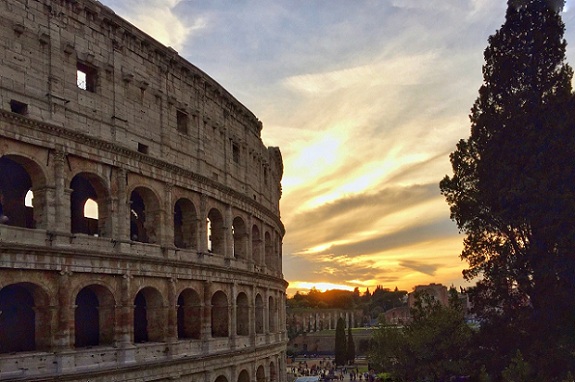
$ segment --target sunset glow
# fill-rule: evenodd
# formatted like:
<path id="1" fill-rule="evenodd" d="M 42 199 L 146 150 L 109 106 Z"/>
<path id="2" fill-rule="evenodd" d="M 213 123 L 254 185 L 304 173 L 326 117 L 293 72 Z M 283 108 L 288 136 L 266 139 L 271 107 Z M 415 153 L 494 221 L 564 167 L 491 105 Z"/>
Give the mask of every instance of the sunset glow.
<path id="1" fill-rule="evenodd" d="M 450 216 L 449 208 L 439 190 L 439 181 L 451 171 L 449 157 L 459 139 L 469 137 L 470 125 L 468 116 L 482 82 L 483 53 L 489 38 L 504 22 L 506 2 L 499 0 L 438 0 L 295 2 L 198 2 L 175 0 L 136 1 L 102 0 L 104 4 L 180 54 L 217 81 L 263 122 L 262 137 L 264 144 L 281 148 L 285 171 L 282 183 L 281 218 L 287 230 L 283 242 L 283 275 L 289 283 L 288 294 L 311 289 L 373 289 L 376 285 L 411 290 L 415 285 L 433 282 L 465 286 L 461 273 L 466 265 L 459 259 L 463 240 Z M 575 11 L 568 3 L 564 15 L 569 64 L 575 64 Z"/>

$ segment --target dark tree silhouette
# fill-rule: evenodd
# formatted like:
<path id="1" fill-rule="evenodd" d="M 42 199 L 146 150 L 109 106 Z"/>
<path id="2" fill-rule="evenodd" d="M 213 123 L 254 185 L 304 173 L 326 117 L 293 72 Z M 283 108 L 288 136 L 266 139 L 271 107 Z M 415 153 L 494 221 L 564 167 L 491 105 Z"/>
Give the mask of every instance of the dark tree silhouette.
<path id="1" fill-rule="evenodd" d="M 461 257 L 470 264 L 464 275 L 467 279 L 481 278 L 472 291 L 473 302 L 482 321 L 482 348 L 499 356 L 490 355 L 498 374 L 519 349 L 545 380 L 554 380 L 574 366 L 575 334 L 575 219 L 575 128 L 573 120 L 574 103 L 571 88 L 572 69 L 565 63 L 564 25 L 561 19 L 562 0 L 509 0 L 505 23 L 489 40 L 489 45 L 485 51 L 484 82 L 471 112 L 471 136 L 466 140 L 461 140 L 450 157 L 454 174 L 441 180 L 440 188 L 451 208 L 451 217 L 466 236 Z M 557 369 L 558 364 L 569 366 Z"/>
<path id="2" fill-rule="evenodd" d="M 346 363 L 347 357 L 346 332 L 345 334 L 345 323 L 344 319 L 340 317 L 337 321 L 336 327 L 335 340 L 335 359 L 334 361 L 336 365 L 343 365 Z"/>
<path id="3" fill-rule="evenodd" d="M 353 364 L 355 360 L 355 345 L 352 334 L 351 327 L 348 327 L 347 342 L 347 348 L 346 357 L 349 364 Z"/>

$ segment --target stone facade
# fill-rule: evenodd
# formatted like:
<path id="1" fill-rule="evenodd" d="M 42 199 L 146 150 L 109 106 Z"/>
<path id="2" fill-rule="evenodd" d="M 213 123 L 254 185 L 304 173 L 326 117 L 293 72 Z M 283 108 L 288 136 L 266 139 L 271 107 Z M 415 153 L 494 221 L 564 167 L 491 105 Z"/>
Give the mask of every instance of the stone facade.
<path id="1" fill-rule="evenodd" d="M 260 121 L 215 81 L 181 57 L 114 14 L 112 10 L 93 0 L 0 0 L 0 283 L 0 380 L 117 381 L 164 381 L 171 380 L 213 382 L 285 381 L 285 281 L 282 274 L 282 239 L 285 232 L 279 212 L 283 166 L 279 149 L 262 144 Z"/>
<path id="2" fill-rule="evenodd" d="M 288 331 L 295 333 L 306 333 L 318 331 L 336 329 L 338 318 L 343 318 L 347 327 L 355 328 L 363 326 L 363 312 L 359 310 L 329 309 L 319 309 L 299 308 L 297 309 L 288 309 L 286 314 Z"/>

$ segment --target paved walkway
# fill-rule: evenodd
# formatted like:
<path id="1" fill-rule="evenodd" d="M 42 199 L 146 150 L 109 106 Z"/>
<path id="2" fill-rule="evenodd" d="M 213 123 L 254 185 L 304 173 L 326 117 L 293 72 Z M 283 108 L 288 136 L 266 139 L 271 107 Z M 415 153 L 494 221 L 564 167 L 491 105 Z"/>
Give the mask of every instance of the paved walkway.
<path id="1" fill-rule="evenodd" d="M 317 375 L 323 372 L 329 374 L 331 370 L 335 376 L 334 382 L 340 381 L 347 382 L 362 381 L 366 382 L 364 378 L 360 379 L 356 374 L 355 379 L 351 379 L 352 373 L 357 374 L 356 370 L 365 371 L 365 366 L 361 361 L 356 365 L 345 367 L 345 373 L 342 367 L 335 369 L 333 363 L 333 357 L 317 358 L 298 358 L 294 361 L 287 364 L 286 373 L 287 371 L 287 381 L 290 382 L 294 381 L 298 376 Z M 339 377 L 343 375 L 343 379 Z"/>

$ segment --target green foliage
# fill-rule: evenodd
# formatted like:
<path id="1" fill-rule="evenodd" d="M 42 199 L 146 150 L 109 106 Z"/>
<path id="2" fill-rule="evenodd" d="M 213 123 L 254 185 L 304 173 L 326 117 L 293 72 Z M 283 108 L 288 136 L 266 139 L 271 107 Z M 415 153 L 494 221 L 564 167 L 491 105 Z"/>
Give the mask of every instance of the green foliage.
<path id="1" fill-rule="evenodd" d="M 345 327 L 345 323 L 344 319 L 340 317 L 337 321 L 336 327 L 335 340 L 335 357 L 334 361 L 336 365 L 344 365 L 347 360 L 347 349 Z"/>
<path id="2" fill-rule="evenodd" d="M 426 379 L 434 381 L 445 380 L 451 377 L 468 373 L 471 366 L 468 353 L 472 331 L 465 322 L 463 311 L 460 305 L 455 303 L 449 306 L 444 306 L 425 293 L 417 293 L 412 311 L 412 321 L 403 327 L 383 326 L 375 333 L 368 356 L 370 364 L 375 366 L 379 370 L 389 372 L 398 380 L 421 380 Z"/>
<path id="3" fill-rule="evenodd" d="M 471 112 L 471 136 L 466 140 L 461 140 L 450 157 L 454 175 L 443 179 L 439 185 L 451 209 L 451 217 L 466 236 L 461 256 L 470 265 L 463 275 L 468 279 L 480 278 L 472 291 L 472 301 L 482 322 L 479 348 L 486 352 L 482 355 L 490 370 L 504 370 L 503 360 L 508 359 L 516 349 L 521 349 L 545 380 L 559 380 L 556 365 L 574 365 L 575 343 L 575 279 L 572 274 L 575 263 L 575 128 L 573 112 L 575 108 L 571 86 L 572 70 L 565 62 L 564 26 L 558 9 L 562 2 L 551 0 L 509 0 L 505 23 L 489 40 L 489 45 L 485 51 L 484 82 Z"/>
<path id="4" fill-rule="evenodd" d="M 531 375 L 531 368 L 528 363 L 524 360 L 522 354 L 518 349 L 515 356 L 511 361 L 508 367 L 503 370 L 502 375 L 504 382 L 529 382 L 534 381 Z"/>

